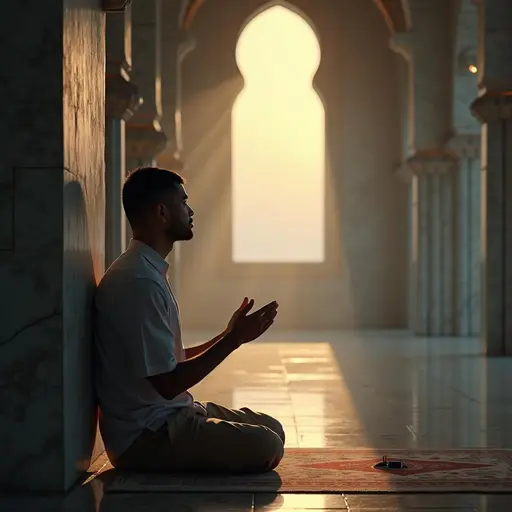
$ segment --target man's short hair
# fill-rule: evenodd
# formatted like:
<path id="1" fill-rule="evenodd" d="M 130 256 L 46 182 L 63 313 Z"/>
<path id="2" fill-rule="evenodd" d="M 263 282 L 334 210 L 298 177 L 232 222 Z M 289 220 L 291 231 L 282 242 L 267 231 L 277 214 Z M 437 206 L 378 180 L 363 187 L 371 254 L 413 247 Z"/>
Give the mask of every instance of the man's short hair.
<path id="1" fill-rule="evenodd" d="M 151 205 L 159 201 L 162 196 L 162 194 L 185 183 L 184 178 L 175 172 L 160 168 L 147 166 L 138 168 L 129 173 L 124 183 L 122 191 L 122 200 L 125 213 L 132 228 L 148 210 Z"/>

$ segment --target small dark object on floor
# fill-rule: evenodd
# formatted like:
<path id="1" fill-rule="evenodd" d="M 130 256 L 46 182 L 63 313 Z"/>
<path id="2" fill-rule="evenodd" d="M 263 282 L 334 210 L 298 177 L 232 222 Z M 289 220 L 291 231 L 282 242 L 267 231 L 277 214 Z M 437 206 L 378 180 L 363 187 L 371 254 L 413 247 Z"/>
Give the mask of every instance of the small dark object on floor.
<path id="1" fill-rule="evenodd" d="M 406 465 L 403 461 L 399 460 L 388 460 L 388 458 L 384 456 L 382 460 L 382 462 L 380 462 L 374 465 L 375 470 L 376 469 L 383 470 L 389 470 L 394 469 L 392 470 L 401 469 L 407 469 Z"/>

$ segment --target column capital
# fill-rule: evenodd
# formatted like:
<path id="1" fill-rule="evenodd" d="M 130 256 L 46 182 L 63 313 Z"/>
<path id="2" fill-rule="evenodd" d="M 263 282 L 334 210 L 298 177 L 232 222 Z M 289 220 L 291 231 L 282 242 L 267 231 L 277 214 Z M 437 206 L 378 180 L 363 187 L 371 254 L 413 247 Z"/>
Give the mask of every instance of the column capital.
<path id="1" fill-rule="evenodd" d="M 453 153 L 445 149 L 435 149 L 437 150 L 421 151 L 417 151 L 414 155 L 407 159 L 406 164 L 412 174 L 416 176 L 420 176 L 428 174 L 444 174 L 452 172 L 457 169 L 457 159 Z"/>
<path id="2" fill-rule="evenodd" d="M 143 102 L 143 99 L 140 95 L 136 86 L 130 82 L 125 73 L 121 73 L 113 75 L 106 74 L 106 115 L 110 118 L 118 118 L 126 121 L 131 118 L 134 113 Z"/>
<path id="3" fill-rule="evenodd" d="M 454 153 L 459 158 L 470 158 L 475 159 L 480 157 L 481 151 L 481 135 L 478 133 L 458 133 L 448 141 L 447 146 L 448 150 Z"/>
<path id="4" fill-rule="evenodd" d="M 512 91 L 486 91 L 471 104 L 471 113 L 483 123 L 495 121 L 512 119 Z"/>
<path id="5" fill-rule="evenodd" d="M 145 162 L 153 161 L 166 147 L 168 141 L 158 122 L 143 124 L 128 122 L 126 128 L 126 153 L 128 158 Z"/>

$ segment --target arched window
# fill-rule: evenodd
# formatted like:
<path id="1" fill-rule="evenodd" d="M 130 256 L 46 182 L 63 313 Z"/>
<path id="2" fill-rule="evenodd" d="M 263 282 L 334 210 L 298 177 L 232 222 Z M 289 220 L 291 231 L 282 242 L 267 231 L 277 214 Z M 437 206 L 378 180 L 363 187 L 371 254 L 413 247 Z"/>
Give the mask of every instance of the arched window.
<path id="1" fill-rule="evenodd" d="M 319 263 L 325 261 L 325 206 L 325 113 L 323 105 L 311 82 L 320 64 L 320 47 L 315 33 L 306 20 L 291 10 L 281 6 L 274 6 L 260 13 L 249 22 L 240 36 L 236 50 L 237 63 L 244 79 L 244 88 L 236 100 L 232 112 L 232 258 L 235 263 Z"/>

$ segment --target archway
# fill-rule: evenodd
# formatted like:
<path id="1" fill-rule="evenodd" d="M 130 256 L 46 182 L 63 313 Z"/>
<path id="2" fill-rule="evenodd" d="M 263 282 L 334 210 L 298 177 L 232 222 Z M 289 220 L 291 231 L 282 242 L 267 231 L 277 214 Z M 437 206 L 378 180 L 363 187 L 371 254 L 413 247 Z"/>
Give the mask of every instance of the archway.
<path id="1" fill-rule="evenodd" d="M 279 5 L 268 8 L 253 18 L 241 33 L 236 49 L 236 60 L 245 82 L 244 88 L 236 100 L 232 112 L 232 260 L 237 263 L 319 263 L 325 260 L 325 114 L 323 104 L 311 83 L 320 63 L 320 46 L 314 31 L 305 19 L 288 8 Z"/>

